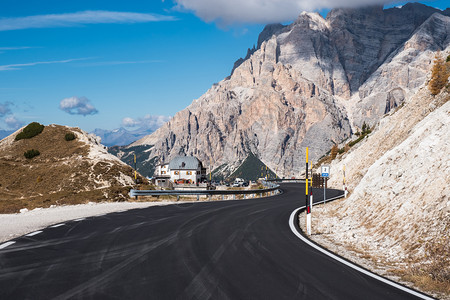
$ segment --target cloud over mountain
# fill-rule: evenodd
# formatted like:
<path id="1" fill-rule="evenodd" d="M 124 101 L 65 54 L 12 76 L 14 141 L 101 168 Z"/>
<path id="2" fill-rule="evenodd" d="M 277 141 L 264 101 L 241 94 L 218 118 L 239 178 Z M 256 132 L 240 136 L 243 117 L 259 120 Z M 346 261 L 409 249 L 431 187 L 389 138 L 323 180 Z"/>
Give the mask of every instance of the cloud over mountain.
<path id="1" fill-rule="evenodd" d="M 24 123 L 16 118 L 15 116 L 11 115 L 7 117 L 6 117 L 4 121 L 8 128 L 16 130 L 17 129 L 24 125 Z"/>
<path id="2" fill-rule="evenodd" d="M 10 107 L 11 103 L 9 102 L 3 102 L 5 103 L 0 103 L 0 117 L 2 117 L 10 113 L 11 113 L 11 111 Z"/>
<path id="3" fill-rule="evenodd" d="M 228 25 L 234 23 L 254 23 L 263 24 L 290 21 L 294 20 L 302 10 L 311 11 L 321 9 L 329 9 L 339 7 L 359 7 L 371 5 L 388 3 L 390 1 L 382 0 L 338 0 L 334 1 L 328 0 L 319 0 L 315 1 L 303 0 L 254 0 L 250 1 L 232 0 L 216 0 L 212 2 L 209 0 L 175 0 L 177 9 L 193 11 L 198 16 L 206 22 L 218 22 L 224 25 Z"/>
<path id="4" fill-rule="evenodd" d="M 170 120 L 170 117 L 166 116 L 154 115 L 147 115 L 142 118 L 134 119 L 129 117 L 123 118 L 122 122 L 122 126 L 127 127 L 134 127 L 147 128 L 153 130 L 155 130 L 162 126 L 165 123 Z"/>
<path id="5" fill-rule="evenodd" d="M 75 115 L 84 115 L 82 116 L 97 114 L 98 110 L 90 103 L 90 100 L 85 97 L 69 97 L 71 98 L 66 98 L 62 100 L 61 101 L 59 107 L 62 110 L 70 114 Z"/>

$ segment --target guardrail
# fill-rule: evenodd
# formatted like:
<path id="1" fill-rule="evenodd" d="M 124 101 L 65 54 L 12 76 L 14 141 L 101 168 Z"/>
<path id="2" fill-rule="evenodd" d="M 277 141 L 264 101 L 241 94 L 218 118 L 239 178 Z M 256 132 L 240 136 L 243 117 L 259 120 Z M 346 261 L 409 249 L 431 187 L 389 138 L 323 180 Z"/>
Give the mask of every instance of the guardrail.
<path id="1" fill-rule="evenodd" d="M 300 178 L 295 179 L 295 178 L 288 179 L 284 178 L 286 179 L 276 178 L 278 179 L 267 179 L 267 181 L 272 182 L 296 182 L 305 183 L 306 179 Z"/>
<path id="2" fill-rule="evenodd" d="M 237 195 L 244 195 L 244 199 L 246 199 L 245 195 L 249 195 L 253 194 L 262 196 L 262 194 L 266 193 L 270 193 L 274 194 L 278 191 L 280 186 L 271 182 L 263 181 L 262 184 L 266 187 L 265 189 L 249 190 L 139 190 L 131 189 L 129 193 L 130 197 L 147 196 L 178 196 L 197 196 L 197 200 L 201 196 L 209 196 L 210 198 L 214 195 L 222 195 L 222 201 L 225 195 L 233 195 L 235 200 Z"/>

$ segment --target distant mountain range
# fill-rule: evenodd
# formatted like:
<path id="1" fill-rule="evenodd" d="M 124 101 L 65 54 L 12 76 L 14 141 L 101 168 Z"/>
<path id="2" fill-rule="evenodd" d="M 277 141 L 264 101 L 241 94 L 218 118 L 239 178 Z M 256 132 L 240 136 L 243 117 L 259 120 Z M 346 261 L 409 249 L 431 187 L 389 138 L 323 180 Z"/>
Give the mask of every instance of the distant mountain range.
<path id="1" fill-rule="evenodd" d="M 267 25 L 260 35 L 256 48 L 249 50 L 246 57 L 235 62 L 231 75 L 213 86 L 202 96 L 153 133 L 118 151 L 120 157 L 127 157 L 138 150 L 147 172 L 151 173 L 158 162 L 164 162 L 177 155 L 194 155 L 204 162 L 212 162 L 214 169 L 221 168 L 225 177 L 231 174 L 252 154 L 280 176 L 298 176 L 304 168 L 305 148 L 309 147 L 309 160 L 316 160 L 328 152 L 333 145 L 350 139 L 365 123 L 372 127 L 387 113 L 409 100 L 427 81 L 435 54 L 439 51 L 446 53 L 450 52 L 450 9 L 443 11 L 417 3 L 409 3 L 400 8 L 384 9 L 380 6 L 352 9 L 332 9 L 325 19 L 317 13 L 302 12 L 296 21 L 289 25 Z"/>
<path id="2" fill-rule="evenodd" d="M 101 138 L 102 144 L 109 147 L 114 146 L 123 146 L 128 145 L 152 133 L 154 130 L 146 128 L 141 128 L 131 131 L 130 131 L 122 127 L 115 130 L 96 129 L 91 133 L 93 133 Z"/>

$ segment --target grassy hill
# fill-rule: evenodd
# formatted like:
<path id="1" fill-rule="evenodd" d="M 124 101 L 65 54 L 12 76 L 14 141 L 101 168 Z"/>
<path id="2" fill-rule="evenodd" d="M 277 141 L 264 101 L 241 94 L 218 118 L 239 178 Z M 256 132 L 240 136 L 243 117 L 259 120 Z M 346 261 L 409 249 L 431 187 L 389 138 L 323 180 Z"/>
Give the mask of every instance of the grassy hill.
<path id="1" fill-rule="evenodd" d="M 42 132 L 27 138 L 17 140 L 16 136 L 23 131 L 21 129 L 10 136 L 0 141 L 0 213 L 14 213 L 24 208 L 48 207 L 52 205 L 71 204 L 106 201 L 123 201 L 128 199 L 128 192 L 133 183 L 133 169 L 106 151 L 97 138 L 77 128 L 55 125 L 44 126 Z M 73 133 L 75 140 L 66 139 L 67 133 Z M 34 154 L 25 156 L 26 152 Z"/>

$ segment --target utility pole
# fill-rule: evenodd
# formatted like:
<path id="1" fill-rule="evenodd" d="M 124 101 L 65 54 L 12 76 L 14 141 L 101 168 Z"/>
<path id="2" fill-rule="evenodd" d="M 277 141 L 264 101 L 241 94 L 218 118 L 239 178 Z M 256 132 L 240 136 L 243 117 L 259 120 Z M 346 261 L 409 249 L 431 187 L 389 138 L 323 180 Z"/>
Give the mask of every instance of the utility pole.
<path id="1" fill-rule="evenodd" d="M 323 179 L 324 198 L 324 203 L 326 203 L 326 180 L 329 176 L 330 171 L 330 167 L 328 166 L 322 166 L 321 169 L 321 176 Z"/>
<path id="2" fill-rule="evenodd" d="M 305 193 L 306 197 L 305 195 L 306 216 L 306 220 L 307 234 L 310 235 L 311 235 L 311 214 L 310 199 L 308 191 L 308 183 L 309 185 L 308 178 L 309 169 L 308 166 L 308 147 L 306 147 L 306 176 Z"/>
<path id="3" fill-rule="evenodd" d="M 310 205 L 312 209 L 313 203 L 313 195 L 312 191 L 313 185 L 313 173 L 312 162 L 311 164 L 311 170 L 310 168 L 311 173 L 310 186 Z"/>
<path id="4" fill-rule="evenodd" d="M 345 198 L 346 198 L 348 193 L 346 185 L 345 172 L 345 165 L 343 165 L 343 187 Z"/>

